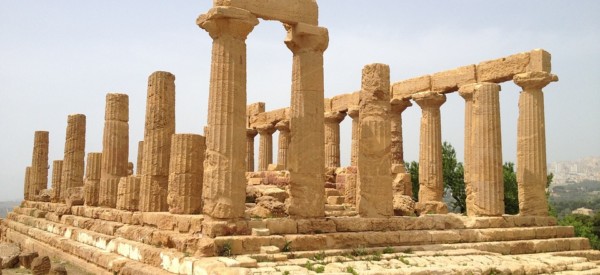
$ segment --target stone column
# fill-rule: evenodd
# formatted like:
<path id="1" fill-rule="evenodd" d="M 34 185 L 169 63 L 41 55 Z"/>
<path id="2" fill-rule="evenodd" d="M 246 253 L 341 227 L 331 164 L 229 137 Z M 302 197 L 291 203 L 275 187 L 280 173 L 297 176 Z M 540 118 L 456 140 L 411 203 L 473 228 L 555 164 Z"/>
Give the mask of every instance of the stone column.
<path id="1" fill-rule="evenodd" d="M 447 213 L 447 207 L 442 200 L 444 191 L 443 180 L 442 157 L 441 122 L 440 107 L 446 100 L 446 96 L 435 92 L 427 91 L 414 94 L 411 98 L 421 107 L 422 113 L 420 131 L 419 162 L 419 182 L 420 188 L 416 207 L 420 213 L 436 213 L 438 214 Z"/>
<path id="2" fill-rule="evenodd" d="M 52 189 L 53 195 L 52 202 L 60 202 L 60 196 L 61 192 L 59 191 L 61 187 L 61 180 L 63 165 L 63 160 L 54 160 L 52 166 Z"/>
<path id="3" fill-rule="evenodd" d="M 295 25 L 285 25 L 288 33 L 285 42 L 287 46 L 293 53 L 292 92 L 290 108 L 290 143 L 287 161 L 290 174 L 288 214 L 293 217 L 324 217 L 325 192 L 324 187 L 324 128 L 319 126 L 324 124 L 324 93 L 323 70 L 323 53 L 328 45 L 328 31 L 324 28 L 299 23 Z"/>
<path id="4" fill-rule="evenodd" d="M 472 204 L 467 204 L 467 214 L 470 216 L 500 216 L 504 214 L 504 187 L 502 157 L 501 130 L 500 117 L 500 104 L 499 99 L 500 85 L 493 83 L 480 83 L 475 86 L 475 91 L 472 97 L 471 130 L 470 145 L 471 149 L 470 154 L 470 168 L 469 178 L 470 184 L 469 201 Z"/>
<path id="5" fill-rule="evenodd" d="M 31 172 L 31 168 L 32 167 L 28 166 L 25 171 L 24 186 L 24 200 L 31 200 L 30 195 L 30 191 L 31 185 L 30 187 Z"/>
<path id="6" fill-rule="evenodd" d="M 403 147 L 402 124 L 402 112 L 412 105 L 408 99 L 404 99 L 402 100 L 392 100 L 390 116 L 391 124 L 391 160 L 392 164 L 396 164 L 400 165 L 401 169 L 404 169 Z"/>
<path id="7" fill-rule="evenodd" d="M 170 162 L 170 169 L 167 201 L 169 206 L 169 212 L 176 214 L 200 214 L 202 209 L 202 199 L 203 167 L 205 147 L 205 139 L 202 135 L 188 134 L 176 134 L 172 136 L 172 142 Z"/>
<path id="8" fill-rule="evenodd" d="M 80 187 L 84 186 L 83 185 L 85 150 L 86 118 L 86 116 L 82 114 L 74 114 L 68 116 L 66 134 L 66 139 L 65 144 L 60 187 L 56 191 L 56 196 L 62 201 L 64 201 L 69 188 Z"/>
<path id="9" fill-rule="evenodd" d="M 347 113 L 337 112 L 327 112 L 324 116 L 324 129 L 325 145 L 325 167 L 340 167 L 340 124 L 343 120 Z"/>
<path id="10" fill-rule="evenodd" d="M 357 159 L 359 148 L 358 144 L 359 126 L 359 111 L 358 106 L 350 106 L 347 113 L 352 119 L 352 126 L 351 149 L 351 166 L 356 166 L 357 164 Z"/>
<path id="11" fill-rule="evenodd" d="M 357 190 L 357 211 L 361 217 L 384 217 L 393 215 L 393 198 L 390 149 L 391 145 L 391 126 L 389 121 L 390 103 L 390 73 L 388 65 L 382 64 L 371 64 L 364 67 L 362 71 L 362 82 L 360 94 L 359 140 Z"/>
<path id="12" fill-rule="evenodd" d="M 471 178 L 471 170 L 472 156 L 471 158 L 472 144 L 471 140 L 472 136 L 472 117 L 473 95 L 475 91 L 476 83 L 472 84 L 468 84 L 460 87 L 458 92 L 460 96 L 464 98 L 465 102 L 465 115 L 464 138 L 464 176 L 467 212 L 472 208 L 473 203 L 473 199 L 470 176 Z"/>
<path id="13" fill-rule="evenodd" d="M 98 152 L 87 153 L 85 182 L 84 185 L 84 195 L 85 205 L 90 206 L 98 206 L 99 200 L 99 189 L 101 177 L 102 163 L 102 153 Z"/>
<path id="14" fill-rule="evenodd" d="M 157 71 L 151 74 L 148 79 L 148 84 L 143 148 L 142 169 L 142 173 L 140 177 L 140 187 L 139 210 L 145 212 L 155 212 L 168 211 L 167 196 L 168 186 L 169 164 L 171 144 L 171 138 L 175 131 L 175 76 L 168 72 Z"/>
<path id="15" fill-rule="evenodd" d="M 208 115 L 208 129 L 206 139 L 206 158 L 204 166 L 203 212 L 209 216 L 216 218 L 239 218 L 244 217 L 246 186 L 244 156 L 247 149 L 244 140 L 246 125 L 246 37 L 258 23 L 257 18 L 248 11 L 231 7 L 214 7 L 206 14 L 200 16 L 197 21 L 198 25 L 207 31 L 213 40 Z"/>
<path id="16" fill-rule="evenodd" d="M 287 170 L 287 158 L 289 146 L 290 134 L 289 121 L 285 120 L 282 120 L 275 125 L 275 128 L 279 131 L 278 142 L 278 151 L 277 162 L 278 166 L 282 166 L 284 170 Z"/>
<path id="17" fill-rule="evenodd" d="M 135 174 L 139 176 L 142 175 L 143 157 L 143 151 L 144 141 L 139 141 L 138 143 L 138 147 L 136 165 L 136 170 L 135 168 L 136 173 Z"/>
<path id="18" fill-rule="evenodd" d="M 125 177 L 121 177 L 118 186 L 118 191 L 116 208 L 121 210 L 134 211 L 139 210 L 140 188 L 141 184 L 140 178 L 136 176 L 129 176 Z"/>
<path id="19" fill-rule="evenodd" d="M 262 125 L 255 127 L 260 137 L 259 148 L 259 164 L 258 171 L 267 171 L 269 164 L 273 163 L 272 158 L 273 153 L 272 146 L 272 135 L 275 130 L 274 126 L 269 124 Z"/>
<path id="20" fill-rule="evenodd" d="M 106 207 L 116 207 L 118 184 L 121 177 L 126 177 L 128 168 L 129 125 L 128 124 L 129 113 L 128 102 L 128 96 L 125 94 L 109 93 L 106 97 L 106 106 L 101 167 L 101 178 L 99 188 L 98 205 Z"/>
<path id="21" fill-rule="evenodd" d="M 547 176 L 544 102 L 542 89 L 551 82 L 558 81 L 558 76 L 544 72 L 529 72 L 514 76 L 514 82 L 522 88 L 519 99 L 519 109 L 517 143 L 517 169 L 516 173 L 518 185 L 520 215 L 529 216 L 544 216 L 548 215 L 548 205 L 546 196 Z"/>
<path id="22" fill-rule="evenodd" d="M 36 131 L 34 134 L 34 145 L 32 157 L 31 171 L 30 173 L 29 196 L 31 200 L 34 200 L 40 191 L 47 188 L 48 178 L 48 161 L 49 139 L 49 132 L 45 131 Z"/>
<path id="23" fill-rule="evenodd" d="M 258 132 L 254 129 L 250 128 L 246 128 L 246 171 L 249 172 L 253 172 L 254 170 L 254 139 Z"/>

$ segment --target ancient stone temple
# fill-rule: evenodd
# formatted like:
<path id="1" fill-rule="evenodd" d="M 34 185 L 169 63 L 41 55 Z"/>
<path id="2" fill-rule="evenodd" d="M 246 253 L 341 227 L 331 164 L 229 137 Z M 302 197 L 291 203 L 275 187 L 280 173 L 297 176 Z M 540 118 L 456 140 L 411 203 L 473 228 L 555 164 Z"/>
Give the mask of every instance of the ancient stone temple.
<path id="1" fill-rule="evenodd" d="M 322 271 L 340 274 L 547 274 L 559 271 L 583 271 L 599 275 L 600 269 L 593 261 L 600 259 L 600 252 L 591 250 L 588 239 L 575 237 L 573 227 L 557 225 L 556 219 L 548 215 L 548 203 L 545 195 L 546 147 L 543 88 L 558 79 L 551 71 L 551 54 L 538 49 L 405 80 L 390 79 L 391 66 L 379 63 L 364 65 L 360 86 L 355 92 L 324 98 L 323 57 L 330 39 L 327 29 L 318 25 L 318 6 L 314 0 L 215 0 L 213 8 L 198 17 L 199 34 L 212 42 L 207 124 L 199 122 L 196 133 L 176 133 L 175 75 L 157 70 L 148 78 L 145 122 L 144 141 L 129 141 L 129 96 L 110 92 L 106 97 L 104 125 L 86 125 L 84 114 L 69 115 L 64 159 L 53 161 L 52 188 L 48 189 L 48 151 L 51 145 L 48 131 L 35 131 L 31 165 L 25 168 L 24 189 L 25 200 L 0 223 L 0 239 L 75 264 L 93 274 L 311 274 Z M 279 20 L 288 34 L 282 41 L 292 54 L 290 106 L 269 111 L 263 102 L 249 103 L 246 98 L 246 39 L 261 20 Z M 441 119 L 446 98 L 460 96 L 465 102 L 464 114 L 465 168 L 466 215 L 450 213 L 443 199 Z M 501 85 L 508 80 L 523 88 L 518 102 L 501 102 L 519 105 L 517 148 L 519 215 L 504 214 L 500 101 Z M 419 136 L 419 192 L 415 195 L 405 167 L 403 135 Z M 402 112 L 411 107 L 421 111 L 420 132 L 409 133 L 402 130 Z M 86 128 L 103 128 L 102 152 L 85 152 Z M 340 150 L 351 151 L 350 166 L 341 167 Z M 339 125 L 345 118 L 352 121 L 352 132 L 342 133 Z M 351 137 L 351 148 L 341 148 L 340 137 Z M 138 156 L 129 155 L 130 145 L 138 147 Z"/>

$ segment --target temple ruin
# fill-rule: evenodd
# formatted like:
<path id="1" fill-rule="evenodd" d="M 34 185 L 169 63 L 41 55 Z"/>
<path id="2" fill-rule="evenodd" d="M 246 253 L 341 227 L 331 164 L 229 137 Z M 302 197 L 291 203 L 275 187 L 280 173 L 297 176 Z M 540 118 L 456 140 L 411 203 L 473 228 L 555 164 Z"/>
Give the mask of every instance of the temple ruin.
<path id="1" fill-rule="evenodd" d="M 559 79 L 551 73 L 551 53 L 538 49 L 400 81 L 390 79 L 390 67 L 385 64 L 370 64 L 363 67 L 361 86 L 356 92 L 324 98 L 323 55 L 329 43 L 328 29 L 318 25 L 318 8 L 315 0 L 244 1 L 240 0 L 214 0 L 214 6 L 195 21 L 213 40 L 207 123 L 203 134 L 175 132 L 175 76 L 168 72 L 153 72 L 148 79 L 144 140 L 136 143 L 129 140 L 129 99 L 126 94 L 108 93 L 106 99 L 102 152 L 88 152 L 84 166 L 86 126 L 84 114 L 68 115 L 64 160 L 53 160 L 52 187 L 48 187 L 48 161 L 49 132 L 35 131 L 32 161 L 25 171 L 24 200 L 1 224 L 1 239 L 72 262 L 96 274 L 287 274 L 275 267 L 299 267 L 297 275 L 312 270 L 300 262 L 320 254 L 349 259 L 348 252 L 359 248 L 369 252 L 401 253 L 434 251 L 441 255 L 458 250 L 465 255 L 521 255 L 541 254 L 558 262 L 546 268 L 571 268 L 570 257 L 584 257 L 582 261 L 600 259 L 600 253 L 591 250 L 588 239 L 575 237 L 573 227 L 557 225 L 556 218 L 549 216 L 546 194 L 546 150 L 543 87 Z M 267 110 L 264 103 L 246 101 L 246 38 L 259 23 L 259 19 L 280 21 L 288 33 L 283 42 L 293 54 L 292 83 L 289 108 Z M 467 215 L 449 214 L 445 203 L 442 170 L 441 107 L 449 96 L 464 97 L 465 180 L 467 199 Z M 499 94 L 503 82 L 512 81 L 522 88 L 518 103 L 517 170 L 520 214 L 505 215 Z M 404 167 L 402 114 L 408 107 L 422 110 L 419 147 L 419 199 L 415 203 L 410 178 Z M 340 124 L 345 119 L 352 120 L 350 167 L 340 167 Z M 439 270 L 466 274 L 474 270 L 456 265 Z M 517 264 L 497 267 L 506 272 L 527 271 Z M 421 270 L 407 268 L 391 274 L 412 274 Z M 130 145 L 138 146 L 138 156 L 129 156 Z M 273 152 L 273 134 L 278 131 L 277 152 Z M 128 165 L 132 157 L 136 157 L 135 174 Z M 259 155 L 254 154 L 258 142 Z"/>

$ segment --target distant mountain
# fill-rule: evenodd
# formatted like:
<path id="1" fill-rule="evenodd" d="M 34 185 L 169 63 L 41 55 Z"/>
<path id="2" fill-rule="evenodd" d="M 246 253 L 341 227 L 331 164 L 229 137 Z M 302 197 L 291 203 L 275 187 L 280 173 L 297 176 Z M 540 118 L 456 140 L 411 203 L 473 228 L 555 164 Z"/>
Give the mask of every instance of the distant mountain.
<path id="1" fill-rule="evenodd" d="M 21 204 L 20 203 L 19 201 L 0 201 L 0 218 L 6 218 L 8 212 L 12 211 L 13 208 Z"/>

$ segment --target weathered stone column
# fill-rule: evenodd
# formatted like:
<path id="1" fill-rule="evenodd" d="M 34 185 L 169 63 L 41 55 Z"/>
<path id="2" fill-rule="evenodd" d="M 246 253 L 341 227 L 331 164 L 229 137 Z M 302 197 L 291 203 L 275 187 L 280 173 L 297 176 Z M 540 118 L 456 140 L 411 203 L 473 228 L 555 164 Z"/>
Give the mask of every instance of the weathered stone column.
<path id="1" fill-rule="evenodd" d="M 401 169 L 404 169 L 403 147 L 402 124 L 402 112 L 412 105 L 408 99 L 401 100 L 391 100 L 391 110 L 390 114 L 391 126 L 391 160 L 392 164 L 396 164 L 400 165 Z"/>
<path id="2" fill-rule="evenodd" d="M 347 113 L 339 112 L 327 112 L 324 116 L 324 120 L 325 154 L 325 167 L 340 167 L 340 124 L 343 120 Z"/>
<path id="3" fill-rule="evenodd" d="M 36 131 L 34 134 L 34 143 L 30 176 L 30 185 L 29 196 L 30 200 L 34 200 L 40 191 L 47 188 L 48 178 L 48 161 L 49 139 L 49 132 L 45 131 Z"/>
<path id="4" fill-rule="evenodd" d="M 109 93 L 106 97 L 105 123 L 104 127 L 102 156 L 101 169 L 101 178 L 99 188 L 98 205 L 106 207 L 116 207 L 118 184 L 121 177 L 126 177 L 128 168 L 129 125 L 128 124 L 129 113 L 128 102 L 128 96 L 125 94 Z"/>
<path id="5" fill-rule="evenodd" d="M 138 142 L 138 147 L 136 165 L 135 174 L 139 176 L 142 174 L 143 158 L 143 150 L 144 142 L 143 140 Z"/>
<path id="6" fill-rule="evenodd" d="M 278 142 L 278 149 L 277 164 L 287 171 L 287 158 L 289 146 L 290 134 L 289 121 L 283 120 L 276 123 L 275 128 L 279 131 Z"/>
<path id="7" fill-rule="evenodd" d="M 61 180 L 63 165 L 63 160 L 54 160 L 52 166 L 52 191 L 53 193 L 52 202 L 60 202 L 60 193 L 59 189 L 61 188 Z"/>
<path id="8" fill-rule="evenodd" d="M 523 89 L 519 98 L 519 109 L 517 143 L 517 169 L 516 173 L 518 185 L 520 215 L 529 216 L 544 216 L 548 215 L 548 205 L 546 196 L 547 176 L 544 102 L 542 89 L 551 82 L 558 81 L 558 76 L 544 72 L 529 72 L 514 76 L 514 82 Z"/>
<path id="9" fill-rule="evenodd" d="M 240 218 L 244 216 L 245 206 L 245 162 L 246 144 L 244 140 L 246 125 L 246 37 L 258 23 L 257 18 L 249 12 L 244 10 L 230 7 L 214 7 L 206 14 L 200 16 L 196 23 L 208 32 L 213 40 L 208 115 L 208 124 L 206 134 L 206 158 L 204 166 L 203 212 L 209 216 L 217 218 Z"/>
<path id="10" fill-rule="evenodd" d="M 467 213 L 470 216 L 500 216 L 504 214 L 504 187 L 502 157 L 501 131 L 500 118 L 500 104 L 499 99 L 500 85 L 493 83 L 482 83 L 474 85 L 474 92 L 472 96 L 472 102 L 470 144 L 467 146 L 471 147 L 469 161 L 469 181 L 470 189 L 466 196 L 468 196 Z"/>
<path id="11" fill-rule="evenodd" d="M 56 195 L 63 202 L 69 188 L 79 187 L 83 186 L 85 151 L 86 118 L 84 114 L 74 114 L 68 116 L 62 169 L 61 182 L 60 187 L 54 191 Z"/>
<path id="12" fill-rule="evenodd" d="M 411 98 L 421 107 L 422 113 L 420 131 L 419 162 L 419 183 L 420 187 L 416 206 L 418 213 L 435 213 L 439 214 L 443 213 L 447 213 L 447 206 L 443 203 L 442 199 L 444 191 L 443 180 L 442 157 L 441 122 L 440 107 L 446 100 L 446 96 L 435 92 L 427 91 L 414 94 Z"/>
<path id="13" fill-rule="evenodd" d="M 85 205 L 90 206 L 98 206 L 99 200 L 99 189 L 101 177 L 102 163 L 102 153 L 98 152 L 93 152 L 87 154 L 84 188 L 84 195 Z"/>
<path id="14" fill-rule="evenodd" d="M 471 182 L 470 178 L 471 172 L 472 154 L 471 156 L 472 146 L 471 140 L 472 134 L 472 117 L 473 95 L 475 91 L 476 83 L 468 84 L 460 87 L 458 92 L 460 96 L 464 98 L 465 102 L 465 106 L 464 147 L 464 177 L 465 186 L 466 202 L 467 212 L 469 208 L 473 208 L 469 206 L 473 204 L 473 198 L 471 188 Z"/>
<path id="15" fill-rule="evenodd" d="M 31 200 L 30 196 L 30 192 L 31 186 L 30 187 L 31 172 L 31 168 L 32 167 L 28 166 L 25 171 L 24 186 L 24 200 Z"/>
<path id="16" fill-rule="evenodd" d="M 135 211 L 139 210 L 139 205 L 140 191 L 141 182 L 139 176 L 129 176 L 125 177 L 121 177 L 118 186 L 118 191 L 116 208 L 122 210 Z"/>
<path id="17" fill-rule="evenodd" d="M 249 172 L 253 172 L 254 170 L 254 140 L 255 136 L 259 133 L 254 129 L 250 128 L 246 128 L 246 171 Z"/>
<path id="18" fill-rule="evenodd" d="M 171 138 L 175 131 L 175 76 L 168 72 L 157 71 L 151 74 L 148 79 L 148 84 L 143 148 L 142 167 L 142 173 L 140 177 L 140 187 L 139 210 L 145 212 L 155 212 L 168 211 L 167 196 L 168 186 L 169 164 L 171 144 Z"/>
<path id="19" fill-rule="evenodd" d="M 176 134 L 172 136 L 172 142 L 170 162 L 170 169 L 167 201 L 169 206 L 169 212 L 176 214 L 197 214 L 201 213 L 202 207 L 202 199 L 203 167 L 205 147 L 205 139 L 202 135 L 188 134 Z"/>
<path id="20" fill-rule="evenodd" d="M 351 166 L 356 166 L 357 164 L 357 160 L 359 148 L 358 142 L 359 128 L 359 110 L 358 106 L 350 106 L 347 113 L 352 119 L 352 125 L 351 148 Z"/>
<path id="21" fill-rule="evenodd" d="M 274 126 L 269 124 L 262 125 L 255 127 L 260 137 L 259 148 L 259 164 L 258 171 L 267 171 L 269 164 L 273 163 L 272 158 L 273 154 L 272 145 L 272 135 L 275 130 Z"/>
<path id="22" fill-rule="evenodd" d="M 323 53 L 328 45 L 328 30 L 324 28 L 299 23 L 293 26 L 285 25 L 288 33 L 285 42 L 287 46 L 293 53 L 292 92 L 290 108 L 290 142 L 287 161 L 290 174 L 288 214 L 293 217 L 320 217 L 324 216 L 324 150 L 324 128 L 319 126 L 324 124 L 324 91 L 323 68 Z"/>
<path id="23" fill-rule="evenodd" d="M 365 66 L 362 71 L 362 82 L 360 94 L 359 140 L 357 194 L 357 211 L 361 217 L 384 217 L 393 215 L 393 200 L 390 150 L 391 146 L 391 126 L 389 121 L 390 103 L 390 75 L 389 66 L 384 64 L 371 64 Z"/>

